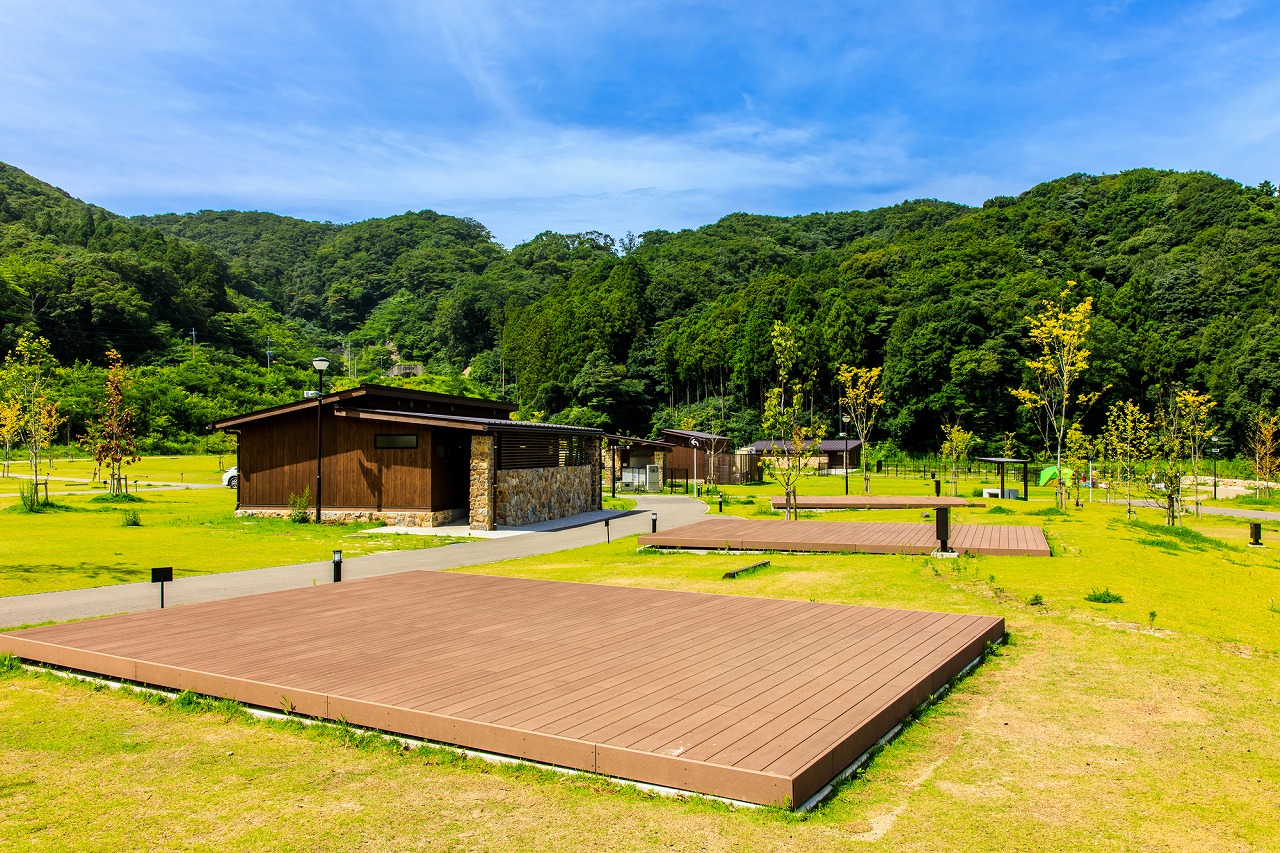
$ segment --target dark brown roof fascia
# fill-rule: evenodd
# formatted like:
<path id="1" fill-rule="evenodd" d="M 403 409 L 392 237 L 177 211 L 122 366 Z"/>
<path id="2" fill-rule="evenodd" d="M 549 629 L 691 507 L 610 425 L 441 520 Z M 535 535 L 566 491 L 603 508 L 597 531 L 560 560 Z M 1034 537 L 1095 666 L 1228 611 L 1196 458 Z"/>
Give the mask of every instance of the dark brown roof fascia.
<path id="1" fill-rule="evenodd" d="M 325 403 L 338 403 L 370 395 L 376 396 L 395 397 L 456 405 L 468 405 L 480 408 L 490 408 L 514 412 L 518 406 L 506 402 L 434 393 L 374 384 L 363 384 L 355 388 L 327 393 L 324 398 Z M 209 425 L 214 429 L 223 429 L 293 411 L 300 411 L 316 406 L 316 397 L 284 404 L 253 412 L 216 421 Z"/>

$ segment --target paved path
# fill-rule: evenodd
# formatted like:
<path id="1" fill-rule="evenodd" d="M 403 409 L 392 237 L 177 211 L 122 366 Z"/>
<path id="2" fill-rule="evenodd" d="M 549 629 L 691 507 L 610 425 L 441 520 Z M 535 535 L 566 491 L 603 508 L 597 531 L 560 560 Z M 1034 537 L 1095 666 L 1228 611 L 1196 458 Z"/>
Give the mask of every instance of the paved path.
<path id="1" fill-rule="evenodd" d="M 589 513 L 585 524 L 423 550 L 399 551 L 348 559 L 343 564 L 343 579 L 354 579 L 415 570 L 440 570 L 546 554 L 605 541 L 605 529 L 599 513 Z M 158 588 L 146 582 L 0 598 L 0 627 L 84 618 L 158 608 Z M 332 562 L 328 561 L 182 578 L 165 585 L 166 606 L 208 601 L 332 582 Z M 638 510 L 610 515 L 610 533 L 614 539 L 651 531 L 651 512 L 657 511 L 659 530 L 698 521 L 708 509 L 704 503 L 683 496 L 636 496 Z"/>
<path id="2" fill-rule="evenodd" d="M 1258 520 L 1280 520 L 1280 512 L 1252 510 L 1218 507 L 1203 506 L 1199 509 L 1202 514 L 1237 517 Z"/>

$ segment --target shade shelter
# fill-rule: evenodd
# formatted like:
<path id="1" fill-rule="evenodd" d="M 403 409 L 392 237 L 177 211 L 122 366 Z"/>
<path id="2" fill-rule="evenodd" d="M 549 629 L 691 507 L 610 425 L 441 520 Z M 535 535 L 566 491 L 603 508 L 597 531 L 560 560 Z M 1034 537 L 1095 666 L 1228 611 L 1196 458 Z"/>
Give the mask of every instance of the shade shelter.
<path id="1" fill-rule="evenodd" d="M 619 471 L 634 470 L 654 465 L 665 468 L 667 456 L 676 445 L 672 442 L 638 438 L 630 436 L 607 434 L 603 436 L 609 443 L 611 486 L 611 496 L 616 496 L 616 487 L 620 478 Z"/>
<path id="2" fill-rule="evenodd" d="M 976 457 L 975 461 L 987 463 L 996 465 L 1000 483 L 1000 497 L 1004 498 L 1006 491 L 1006 465 L 1022 465 L 1022 500 L 1028 500 L 1029 468 L 1029 460 L 1003 457 Z"/>

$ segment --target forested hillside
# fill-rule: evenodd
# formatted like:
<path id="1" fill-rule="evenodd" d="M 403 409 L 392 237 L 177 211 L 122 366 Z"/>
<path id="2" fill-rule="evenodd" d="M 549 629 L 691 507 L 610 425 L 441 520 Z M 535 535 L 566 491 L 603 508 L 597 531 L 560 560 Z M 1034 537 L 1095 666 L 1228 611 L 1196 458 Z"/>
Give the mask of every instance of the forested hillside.
<path id="1" fill-rule="evenodd" d="M 309 378 L 304 367 L 319 350 L 352 353 L 344 373 L 370 379 L 396 360 L 421 361 L 453 385 L 517 400 L 527 416 L 607 426 L 636 434 L 684 420 L 747 441 L 757 437 L 762 395 L 774 377 L 769 332 L 776 319 L 796 329 L 812 394 L 811 417 L 830 421 L 835 415 L 835 369 L 840 363 L 884 367 L 885 394 L 880 433 L 907 450 L 936 450 L 942 422 L 959 420 L 993 450 L 1013 431 L 1022 450 L 1037 451 L 1043 443 L 1010 391 L 1024 382 L 1027 316 L 1074 279 L 1076 297 L 1093 296 L 1092 365 L 1083 385 L 1104 392 L 1084 419 L 1090 431 L 1114 399 L 1153 400 L 1176 384 L 1207 390 L 1219 404 L 1214 414 L 1239 447 L 1245 421 L 1260 407 L 1280 407 L 1280 232 L 1274 187 L 1251 188 L 1208 174 L 1139 170 L 1108 176 L 1073 175 L 974 207 L 920 200 L 878 210 L 781 218 L 735 214 L 697 230 L 650 232 L 618 242 L 603 234 L 545 234 L 507 251 L 477 222 L 425 211 L 346 225 L 306 222 L 265 213 L 217 212 L 124 219 L 75 200 L 11 167 L 0 168 L 0 347 L 8 351 L 24 327 L 49 337 L 62 364 L 97 363 L 114 346 L 133 364 L 204 406 L 176 427 L 194 433 L 205 415 L 295 397 Z M 268 338 L 275 356 L 272 372 L 264 367 Z"/>

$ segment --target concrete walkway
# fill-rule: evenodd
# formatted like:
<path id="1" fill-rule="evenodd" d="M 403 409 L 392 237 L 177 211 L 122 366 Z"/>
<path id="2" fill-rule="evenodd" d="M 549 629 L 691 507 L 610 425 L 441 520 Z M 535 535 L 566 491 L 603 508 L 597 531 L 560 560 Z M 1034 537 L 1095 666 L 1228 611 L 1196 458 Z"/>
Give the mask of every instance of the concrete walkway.
<path id="1" fill-rule="evenodd" d="M 1219 507 L 1202 506 L 1199 511 L 1203 514 L 1235 517 L 1256 520 L 1280 520 L 1280 512 L 1253 510 Z"/>
<path id="2" fill-rule="evenodd" d="M 609 518 L 612 539 L 651 532 L 651 512 L 657 512 L 659 531 L 700 520 L 708 509 L 705 503 L 681 496 L 636 496 L 637 509 L 629 512 L 599 511 L 556 522 L 530 526 L 537 530 L 517 536 L 489 539 L 422 550 L 398 551 L 344 560 L 344 581 L 406 571 L 451 569 L 550 553 L 605 542 L 604 518 Z M 0 627 L 85 618 L 158 608 L 158 587 L 146 582 L 0 598 Z M 165 585 L 166 607 L 302 587 L 333 581 L 331 561 L 181 578 Z"/>

